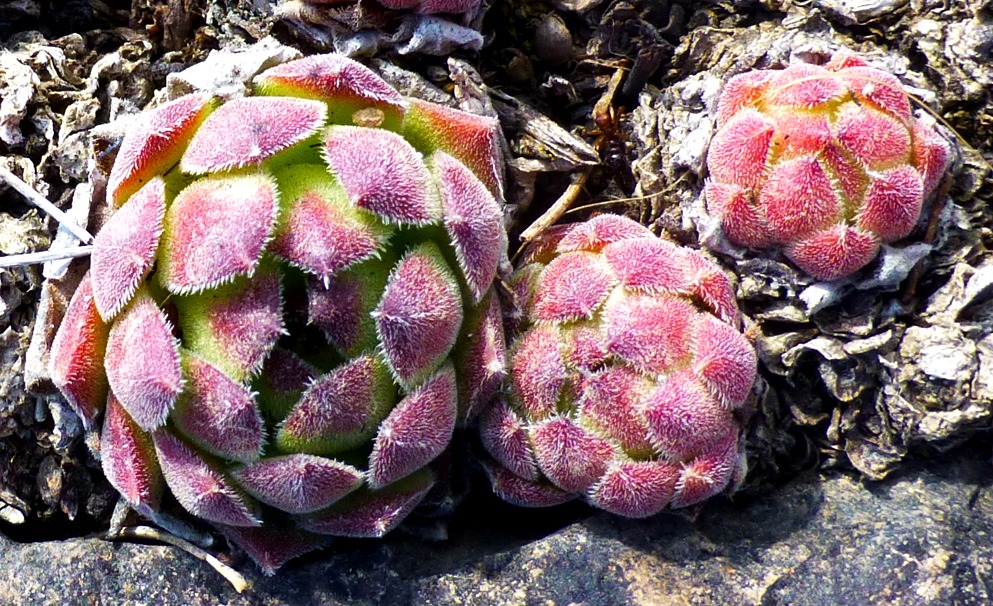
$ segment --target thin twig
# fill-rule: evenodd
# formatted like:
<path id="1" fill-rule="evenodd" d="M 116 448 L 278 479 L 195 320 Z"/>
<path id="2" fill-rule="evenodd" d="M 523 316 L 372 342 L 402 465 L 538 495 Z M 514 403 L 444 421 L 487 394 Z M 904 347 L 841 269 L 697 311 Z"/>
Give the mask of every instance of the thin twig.
<path id="1" fill-rule="evenodd" d="M 581 192 L 592 170 L 587 169 L 573 175 L 570 184 L 560 197 L 551 205 L 549 209 L 536 220 L 521 234 L 520 239 L 524 242 L 530 242 L 553 224 L 565 213 Z"/>
<path id="2" fill-rule="evenodd" d="M 239 573 L 219 560 L 215 556 L 185 540 L 151 527 L 146 526 L 124 527 L 114 535 L 108 536 L 111 540 L 134 539 L 159 541 L 183 550 L 191 555 L 208 563 L 233 586 L 238 593 L 245 591 L 249 585 L 248 581 Z"/>
<path id="3" fill-rule="evenodd" d="M 0 268 L 28 265 L 53 261 L 57 261 L 84 256 L 90 255 L 94 246 L 90 245 L 22 254 L 0 256 Z"/>
<path id="4" fill-rule="evenodd" d="M 3 166 L 0 166 L 0 179 L 9 185 L 33 204 L 54 218 L 59 224 L 63 226 L 74 236 L 84 244 L 88 244 L 93 241 L 93 236 L 85 229 L 77 224 L 65 213 L 37 192 L 26 183 Z"/>

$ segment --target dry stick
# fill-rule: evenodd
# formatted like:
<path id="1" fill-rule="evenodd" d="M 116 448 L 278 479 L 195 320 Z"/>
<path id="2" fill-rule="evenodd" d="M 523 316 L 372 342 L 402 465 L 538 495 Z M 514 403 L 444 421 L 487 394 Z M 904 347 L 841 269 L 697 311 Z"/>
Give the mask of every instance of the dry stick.
<path id="1" fill-rule="evenodd" d="M 0 268 L 11 267 L 44 263 L 51 261 L 56 261 L 90 255 L 92 253 L 93 245 L 29 253 L 12 255 L 7 255 L 0 257 Z"/>
<path id="2" fill-rule="evenodd" d="M 233 586 L 237 593 L 241 593 L 249 587 L 248 581 L 240 574 L 232 568 L 223 563 L 210 553 L 183 539 L 147 526 L 134 526 L 120 529 L 117 533 L 109 537 L 111 540 L 134 539 L 159 541 L 173 546 L 183 550 L 191 555 L 208 563 Z"/>
<path id="3" fill-rule="evenodd" d="M 573 175 L 570 184 L 560 197 L 551 205 L 549 209 L 538 218 L 521 234 L 520 239 L 524 242 L 530 242 L 558 220 L 569 208 L 581 192 L 590 174 L 591 169 L 587 169 Z"/>
<path id="4" fill-rule="evenodd" d="M 72 235 L 85 244 L 92 242 L 93 236 L 82 227 L 78 225 L 62 211 L 37 192 L 26 183 L 3 166 L 0 166 L 0 180 L 5 182 L 36 206 L 53 217 L 58 223 L 66 228 Z"/>

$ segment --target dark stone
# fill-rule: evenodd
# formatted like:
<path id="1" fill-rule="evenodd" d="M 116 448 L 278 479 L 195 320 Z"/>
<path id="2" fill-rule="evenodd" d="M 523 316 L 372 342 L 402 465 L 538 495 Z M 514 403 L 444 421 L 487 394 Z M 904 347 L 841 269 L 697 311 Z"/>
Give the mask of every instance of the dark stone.
<path id="1" fill-rule="evenodd" d="M 548 524 L 556 512 L 537 512 L 487 505 L 487 518 L 455 531 L 446 543 L 426 543 L 398 535 L 383 541 L 340 541 L 326 551 L 290 564 L 273 577 L 263 578 L 248 561 L 238 564 L 254 586 L 240 596 L 205 564 L 172 548 L 81 539 L 48 543 L 17 544 L 0 540 L 0 603 L 16 605 L 121 603 L 267 605 L 403 605 L 407 604 L 536 605 L 594 604 L 601 606 L 677 604 L 983 604 L 993 596 L 993 510 L 992 471 L 985 451 L 964 450 L 945 460 L 911 463 L 892 479 L 870 485 L 851 475 L 807 475 L 760 498 L 708 504 L 694 522 L 677 515 L 663 515 L 647 520 L 624 520 L 604 514 L 593 515 L 542 538 L 528 537 L 521 521 L 536 513 Z M 580 510 L 573 506 L 560 512 L 575 517 Z"/>

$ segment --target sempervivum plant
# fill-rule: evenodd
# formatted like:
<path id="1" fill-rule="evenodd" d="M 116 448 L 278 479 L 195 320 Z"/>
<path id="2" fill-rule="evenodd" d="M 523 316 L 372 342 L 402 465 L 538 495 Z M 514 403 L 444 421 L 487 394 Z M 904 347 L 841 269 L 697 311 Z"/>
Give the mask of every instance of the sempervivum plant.
<path id="1" fill-rule="evenodd" d="M 509 386 L 504 397 L 480 416 L 481 441 L 493 460 L 486 467 L 495 491 L 508 502 L 528 506 L 553 505 L 580 496 L 594 506 L 629 517 L 648 517 L 664 508 L 689 506 L 734 486 L 745 470 L 740 429 L 751 413 L 745 403 L 757 371 L 754 349 L 739 330 L 739 313 L 729 281 L 719 268 L 700 254 L 655 237 L 647 228 L 621 216 L 601 215 L 586 222 L 553 228 L 531 244 L 511 282 L 523 314 L 510 320 Z"/>
<path id="2" fill-rule="evenodd" d="M 785 253 L 798 267 L 818 279 L 832 280 L 848 276 L 874 260 L 882 244 L 908 237 L 917 223 L 926 197 L 935 189 L 947 167 L 950 148 L 931 126 L 913 116 L 910 100 L 897 79 L 848 53 L 837 53 L 826 65 L 794 64 L 782 70 L 759 70 L 737 75 L 728 82 L 719 101 L 716 131 L 706 160 L 710 176 L 706 189 L 708 211 L 721 219 L 725 234 L 732 243 L 753 249 L 781 245 Z"/>
<path id="3" fill-rule="evenodd" d="M 309 533 L 377 537 L 399 524 L 435 482 L 428 464 L 447 447 L 455 425 L 472 417 L 497 389 L 503 374 L 504 347 L 500 308 L 490 286 L 507 251 L 501 204 L 501 165 L 496 121 L 402 96 L 365 66 L 333 54 L 298 60 L 269 69 L 254 80 L 256 95 L 221 102 L 207 94 L 187 95 L 148 111 L 124 138 L 109 178 L 107 199 L 117 209 L 95 239 L 90 269 L 72 299 L 53 345 L 50 374 L 88 427 L 101 425 L 101 463 L 109 480 L 137 510 L 154 516 L 167 492 L 193 515 L 215 524 L 269 571 L 319 541 Z"/>

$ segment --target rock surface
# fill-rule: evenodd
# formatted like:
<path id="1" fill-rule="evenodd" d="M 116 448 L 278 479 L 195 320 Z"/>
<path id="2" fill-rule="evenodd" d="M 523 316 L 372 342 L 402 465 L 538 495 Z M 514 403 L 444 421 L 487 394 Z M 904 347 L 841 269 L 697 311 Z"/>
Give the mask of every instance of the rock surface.
<path id="1" fill-rule="evenodd" d="M 993 495 L 990 466 L 981 453 L 965 449 L 953 458 L 909 464 L 891 480 L 868 485 L 849 475 L 806 476 L 758 498 L 711 504 L 693 521 L 665 515 L 642 521 L 623 520 L 607 515 L 589 516 L 545 537 L 528 542 L 514 522 L 526 511 L 504 506 L 470 531 L 456 531 L 448 542 L 431 544 L 399 536 L 383 542 L 343 542 L 322 553 L 289 565 L 275 577 L 263 578 L 246 561 L 237 567 L 245 571 L 253 587 L 239 596 L 208 566 L 170 547 L 107 543 L 93 538 L 24 545 L 0 541 L 0 603 L 12 605 L 82 604 L 375 605 L 595 605 L 599 606 L 693 604 L 982 604 L 993 599 L 993 548 L 987 538 L 993 533 Z"/>

